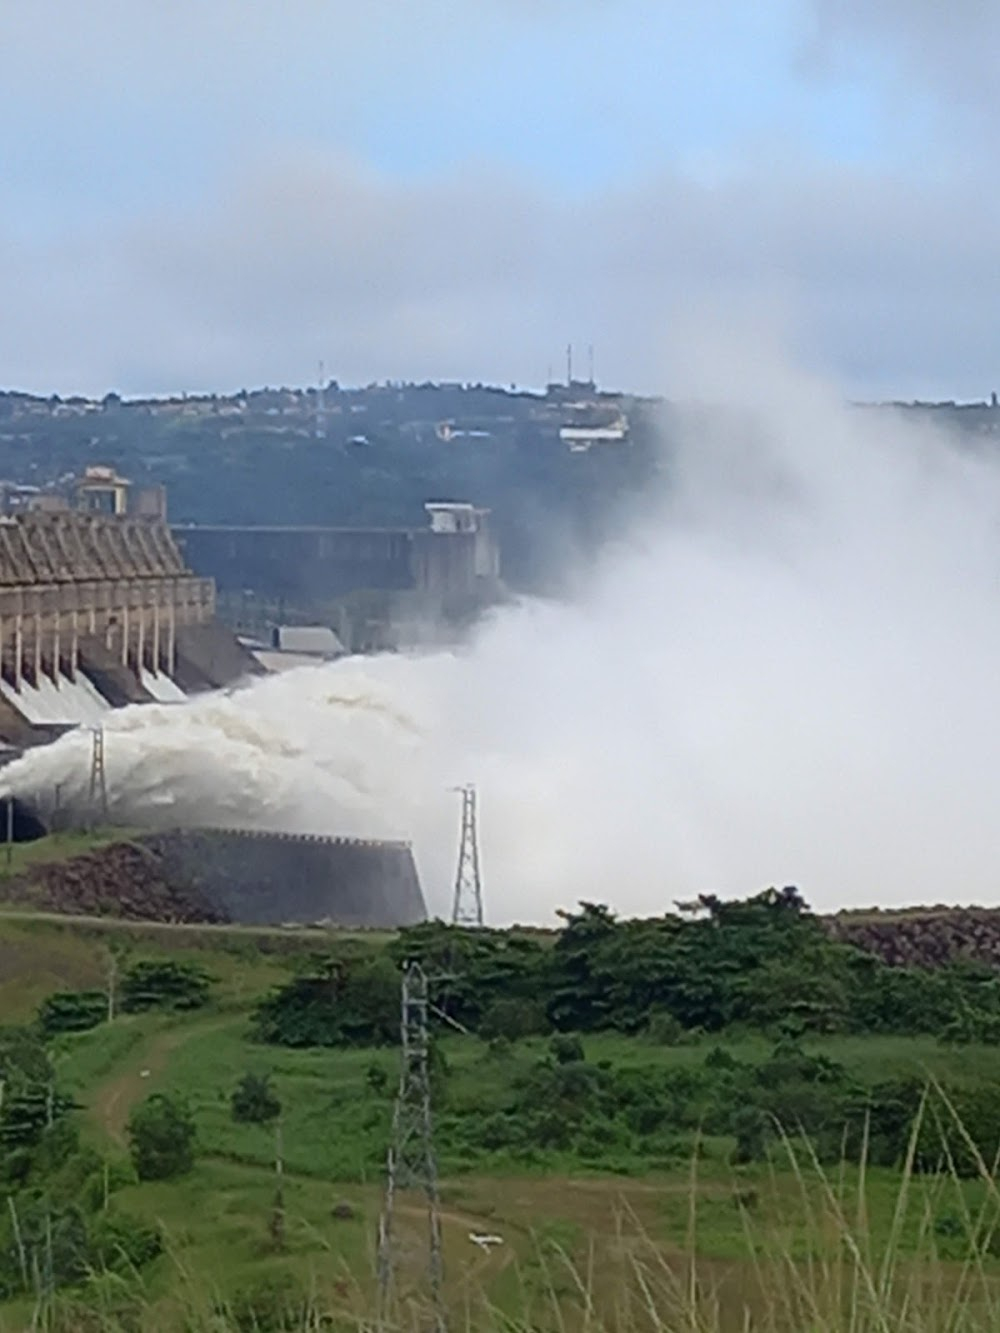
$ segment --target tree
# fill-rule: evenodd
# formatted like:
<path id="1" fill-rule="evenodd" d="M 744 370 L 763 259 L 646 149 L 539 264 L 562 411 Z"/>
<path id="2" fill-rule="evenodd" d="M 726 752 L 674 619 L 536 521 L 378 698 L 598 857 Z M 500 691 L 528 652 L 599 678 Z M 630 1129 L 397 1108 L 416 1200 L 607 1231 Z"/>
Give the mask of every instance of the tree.
<path id="1" fill-rule="evenodd" d="M 268 1043 L 298 1047 L 387 1045 L 399 1040 L 399 973 L 386 956 L 360 959 L 329 958 L 321 960 L 309 971 L 276 990 L 259 1005 L 255 1014 L 255 1032 L 258 1039 Z"/>
<path id="2" fill-rule="evenodd" d="M 196 1136 L 196 1127 L 188 1109 L 180 1101 L 165 1094 L 154 1094 L 133 1110 L 128 1123 L 128 1134 L 132 1159 L 138 1176 L 142 1180 L 168 1179 L 187 1173 L 193 1167 Z"/>
<path id="3" fill-rule="evenodd" d="M 260 1075 L 248 1071 L 242 1078 L 231 1096 L 231 1112 L 233 1120 L 240 1123 L 266 1124 L 276 1119 L 281 1113 L 281 1103 L 271 1085 L 269 1075 Z"/>
<path id="4" fill-rule="evenodd" d="M 537 1003 L 525 998 L 500 998 L 493 1001 L 483 1014 L 478 1030 L 481 1037 L 488 1041 L 496 1037 L 504 1037 L 511 1041 L 545 1032 L 548 1026 L 543 1007 Z"/>

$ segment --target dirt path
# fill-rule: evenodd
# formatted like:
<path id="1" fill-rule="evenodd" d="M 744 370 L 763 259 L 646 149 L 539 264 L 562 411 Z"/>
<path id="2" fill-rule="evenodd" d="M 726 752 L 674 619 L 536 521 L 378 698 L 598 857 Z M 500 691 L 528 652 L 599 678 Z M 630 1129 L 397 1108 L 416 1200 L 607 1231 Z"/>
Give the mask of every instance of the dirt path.
<path id="1" fill-rule="evenodd" d="M 224 1025 L 229 1019 L 214 1017 L 210 1021 L 194 1024 L 189 1022 L 155 1032 L 143 1044 L 129 1052 L 127 1062 L 97 1089 L 91 1104 L 91 1113 L 114 1143 L 123 1147 L 126 1142 L 126 1127 L 132 1107 L 152 1090 L 157 1076 L 166 1068 L 171 1052 L 195 1034 L 202 1034 L 208 1027 Z"/>

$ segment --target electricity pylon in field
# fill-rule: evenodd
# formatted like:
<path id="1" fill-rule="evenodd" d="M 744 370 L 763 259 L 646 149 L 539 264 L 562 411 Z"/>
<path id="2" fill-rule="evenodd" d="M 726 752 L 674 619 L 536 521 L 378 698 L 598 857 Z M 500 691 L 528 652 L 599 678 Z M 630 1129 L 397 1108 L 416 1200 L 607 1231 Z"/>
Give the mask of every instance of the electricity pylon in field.
<path id="1" fill-rule="evenodd" d="M 377 1267 L 379 1326 L 384 1327 L 391 1317 L 390 1307 L 398 1294 L 399 1256 L 395 1222 L 396 1195 L 400 1189 L 420 1189 L 426 1202 L 426 1283 L 435 1333 L 444 1333 L 445 1324 L 442 1300 L 443 1257 L 436 1161 L 433 1147 L 428 1028 L 429 1002 L 427 976 L 418 963 L 409 962 L 403 972 L 401 999 L 401 1069 L 387 1160 L 385 1194 L 379 1226 Z"/>
<path id="2" fill-rule="evenodd" d="M 478 841 L 477 793 L 474 785 L 468 784 L 456 789 L 462 795 L 462 818 L 459 853 L 454 890 L 452 914 L 452 924 L 477 927 L 484 926 L 483 896 Z"/>

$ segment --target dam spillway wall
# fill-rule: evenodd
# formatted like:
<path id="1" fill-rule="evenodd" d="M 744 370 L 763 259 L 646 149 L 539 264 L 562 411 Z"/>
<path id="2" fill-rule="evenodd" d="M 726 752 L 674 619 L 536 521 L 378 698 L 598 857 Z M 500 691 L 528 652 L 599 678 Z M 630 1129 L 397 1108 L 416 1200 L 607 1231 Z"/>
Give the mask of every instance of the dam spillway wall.
<path id="1" fill-rule="evenodd" d="M 194 575 L 186 565 L 165 520 L 58 510 L 30 512 L 0 521 L 0 736 L 15 744 L 29 744 L 46 738 L 46 729 L 99 722 L 103 712 L 127 703 L 178 700 L 191 690 L 212 688 L 257 671 L 257 664 L 215 620 L 215 589 L 211 579 Z M 185 678 L 184 690 L 175 685 L 178 674 Z"/>
<path id="2" fill-rule="evenodd" d="M 393 928 L 420 923 L 428 915 L 411 847 L 407 843 L 233 830 L 189 829 L 144 836 L 141 842 L 157 857 L 163 877 L 196 893 L 233 922 L 250 925 L 327 923 L 344 927 Z"/>

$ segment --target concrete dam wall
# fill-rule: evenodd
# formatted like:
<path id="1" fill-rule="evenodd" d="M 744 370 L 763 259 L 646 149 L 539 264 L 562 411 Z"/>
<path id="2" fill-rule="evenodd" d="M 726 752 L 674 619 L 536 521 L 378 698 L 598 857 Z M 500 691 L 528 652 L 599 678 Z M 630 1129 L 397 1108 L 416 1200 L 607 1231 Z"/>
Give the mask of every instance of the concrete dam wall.
<path id="1" fill-rule="evenodd" d="M 187 563 L 198 574 L 213 580 L 221 594 L 251 591 L 257 596 L 303 605 L 321 603 L 359 590 L 414 594 L 432 599 L 472 593 L 484 583 L 493 584 L 499 576 L 499 555 L 486 512 L 470 505 L 442 506 L 436 508 L 461 511 L 457 524 L 444 528 L 410 529 L 375 529 L 209 526 L 174 527 L 173 536 Z"/>
<path id="2" fill-rule="evenodd" d="M 231 921 L 247 925 L 328 923 L 346 927 L 394 928 L 424 921 L 428 916 L 410 844 L 242 831 L 192 829 L 142 837 L 142 844 L 156 856 L 163 878 L 196 894 Z"/>
<path id="3" fill-rule="evenodd" d="M 212 580 L 193 575 L 185 564 L 164 520 L 65 511 L 33 512 L 0 520 L 0 738 L 16 747 L 40 742 L 54 729 L 99 723 L 108 709 L 138 702 L 181 702 L 187 693 L 231 683 L 260 670 L 256 662 L 216 620 Z"/>

